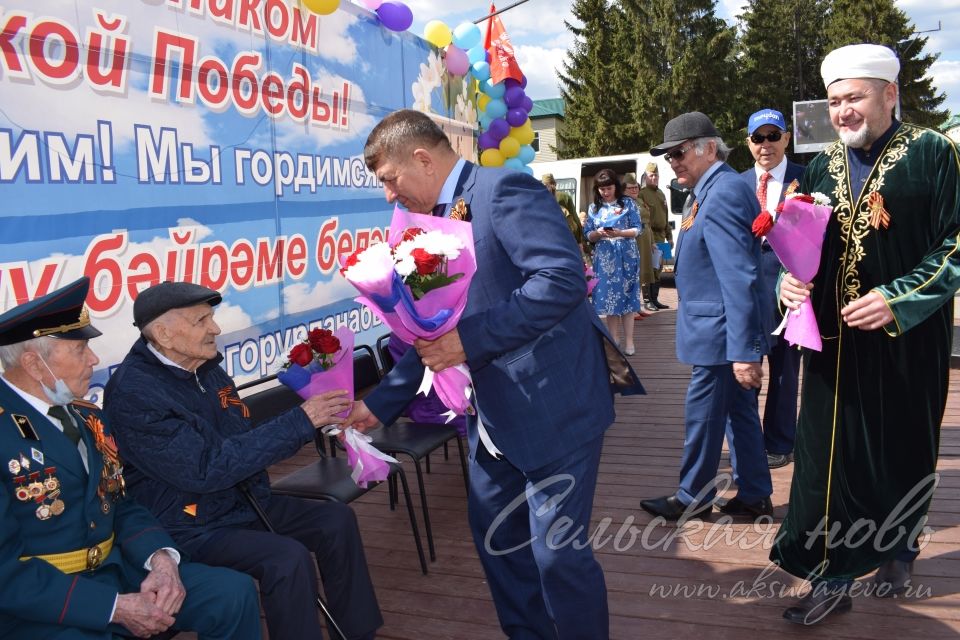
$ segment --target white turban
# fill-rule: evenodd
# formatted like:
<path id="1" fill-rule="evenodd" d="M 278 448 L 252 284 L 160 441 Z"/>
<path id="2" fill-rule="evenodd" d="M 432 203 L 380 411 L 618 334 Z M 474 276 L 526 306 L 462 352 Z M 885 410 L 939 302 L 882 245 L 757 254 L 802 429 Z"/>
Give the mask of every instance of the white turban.
<path id="1" fill-rule="evenodd" d="M 900 63 L 895 53 L 885 46 L 872 44 L 857 44 L 841 47 L 830 52 L 824 59 L 821 65 L 821 74 L 826 88 L 834 82 L 843 79 L 862 78 L 881 79 L 891 83 L 896 81 L 900 68 Z"/>

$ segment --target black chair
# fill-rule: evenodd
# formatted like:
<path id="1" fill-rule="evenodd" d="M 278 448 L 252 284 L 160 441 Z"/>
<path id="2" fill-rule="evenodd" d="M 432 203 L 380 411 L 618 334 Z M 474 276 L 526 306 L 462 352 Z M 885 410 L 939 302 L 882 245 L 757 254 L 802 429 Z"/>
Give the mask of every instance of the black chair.
<path id="1" fill-rule="evenodd" d="M 319 500 L 333 500 L 348 504 L 374 488 L 377 484 L 371 484 L 365 489 L 357 486 L 351 477 L 351 470 L 345 458 L 336 458 L 326 455 L 325 437 L 318 428 L 315 433 L 315 443 L 318 455 L 318 460 L 272 483 L 271 487 L 272 493 Z M 255 393 L 244 398 L 254 425 L 299 405 L 304 401 L 293 391 L 281 384 Z M 389 486 L 390 508 L 394 509 L 396 494 L 392 484 L 398 477 L 402 487 L 422 573 L 426 575 L 428 571 L 418 526 L 412 504 L 408 483 L 403 469 L 398 464 L 390 464 Z M 239 390 L 245 390 L 276 377 L 272 376 L 256 383 L 241 386 Z"/>
<path id="2" fill-rule="evenodd" d="M 388 333 L 379 337 L 376 343 L 377 352 L 379 356 L 383 374 L 386 375 L 396 364 L 394 357 L 389 351 L 388 344 L 391 338 L 392 333 Z"/>

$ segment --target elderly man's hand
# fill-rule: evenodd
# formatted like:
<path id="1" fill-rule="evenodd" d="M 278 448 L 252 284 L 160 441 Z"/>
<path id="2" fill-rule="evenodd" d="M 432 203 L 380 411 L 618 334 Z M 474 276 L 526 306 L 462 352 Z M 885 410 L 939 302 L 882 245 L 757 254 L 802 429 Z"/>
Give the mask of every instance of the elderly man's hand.
<path id="1" fill-rule="evenodd" d="M 416 340 L 414 345 L 424 365 L 433 371 L 438 372 L 466 361 L 466 355 L 459 337 L 458 329 L 454 329 L 432 341 L 421 339 Z"/>
<path id="2" fill-rule="evenodd" d="M 786 307 L 793 310 L 798 309 L 803 301 L 810 296 L 810 292 L 813 287 L 813 283 L 804 283 L 787 272 L 780 281 L 780 301 Z"/>
<path id="3" fill-rule="evenodd" d="M 312 397 L 300 405 L 316 429 L 331 424 L 339 424 L 344 420 L 336 415 L 350 408 L 350 402 L 347 398 L 347 390 L 336 390 L 319 394 Z"/>
<path id="4" fill-rule="evenodd" d="M 377 425 L 380 421 L 372 413 L 363 401 L 355 401 L 351 412 L 343 422 L 342 428 L 353 427 L 362 433 Z"/>
<path id="5" fill-rule="evenodd" d="M 127 629 L 137 637 L 147 638 L 165 631 L 175 622 L 174 617 L 158 606 L 154 601 L 155 593 L 142 592 L 138 593 L 121 594 L 117 597 L 116 606 L 111 622 L 121 625 Z"/>
<path id="6" fill-rule="evenodd" d="M 152 569 L 141 584 L 141 593 L 153 594 L 155 604 L 166 613 L 172 616 L 177 616 L 186 594 L 185 589 L 179 577 L 179 569 L 177 563 L 166 551 L 161 549 L 154 554 L 151 559 Z"/>
<path id="7" fill-rule="evenodd" d="M 894 320 L 894 316 L 882 295 L 875 291 L 872 291 L 845 306 L 841 310 L 841 316 L 849 327 L 865 330 L 873 330 L 881 328 Z"/>
<path id="8" fill-rule="evenodd" d="M 762 383 L 762 368 L 760 362 L 746 362 L 744 363 L 733 363 L 733 371 L 736 381 L 745 389 L 760 388 Z"/>

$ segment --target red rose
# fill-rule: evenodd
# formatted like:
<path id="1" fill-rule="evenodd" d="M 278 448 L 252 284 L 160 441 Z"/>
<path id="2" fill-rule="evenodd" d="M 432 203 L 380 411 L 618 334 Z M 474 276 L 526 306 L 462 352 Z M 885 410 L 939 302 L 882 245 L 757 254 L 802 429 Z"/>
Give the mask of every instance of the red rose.
<path id="1" fill-rule="evenodd" d="M 308 333 L 307 340 L 312 348 L 317 351 L 321 351 L 319 346 L 324 337 L 332 336 L 332 332 L 330 330 L 319 328 L 315 328 Z"/>
<path id="2" fill-rule="evenodd" d="M 767 234 L 775 224 L 771 215 L 767 210 L 763 210 L 755 219 L 752 225 L 752 232 L 757 237 L 761 237 Z"/>
<path id="3" fill-rule="evenodd" d="M 413 239 L 419 235 L 425 233 L 423 229 L 418 227 L 414 227 L 404 230 L 401 238 L 401 242 L 408 241 Z"/>
<path id="4" fill-rule="evenodd" d="M 814 199 L 811 195 L 805 194 L 798 194 L 793 197 L 798 201 L 810 204 L 814 204 Z"/>
<path id="5" fill-rule="evenodd" d="M 434 273 L 441 263 L 441 257 L 430 253 L 421 248 L 413 249 L 411 254 L 415 262 L 418 275 L 428 275 Z"/>
<path id="6" fill-rule="evenodd" d="M 345 275 L 345 271 L 356 264 L 358 262 L 359 256 L 363 250 L 358 250 L 347 257 L 345 261 L 344 265 L 340 270 L 341 275 Z"/>
<path id="7" fill-rule="evenodd" d="M 303 343 L 299 343 L 291 349 L 288 357 L 290 361 L 303 367 L 308 366 L 313 359 L 313 353 L 309 344 Z"/>
<path id="8" fill-rule="evenodd" d="M 339 351 L 341 346 L 338 338 L 332 335 L 326 335 L 321 337 L 316 345 L 312 345 L 316 351 L 322 354 L 334 354 Z"/>

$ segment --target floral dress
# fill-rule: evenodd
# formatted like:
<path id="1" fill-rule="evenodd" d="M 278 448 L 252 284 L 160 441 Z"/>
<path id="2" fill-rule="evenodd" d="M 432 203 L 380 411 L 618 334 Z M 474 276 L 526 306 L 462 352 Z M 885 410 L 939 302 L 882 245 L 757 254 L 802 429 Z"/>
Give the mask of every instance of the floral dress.
<path id="1" fill-rule="evenodd" d="M 595 245 L 593 256 L 593 265 L 598 281 L 592 295 L 593 306 L 598 315 L 621 315 L 640 311 L 641 303 L 639 277 L 639 256 L 636 239 L 632 237 L 600 239 Z M 603 203 L 598 210 L 595 204 L 590 205 L 584 229 L 584 235 L 607 226 L 622 230 L 642 228 L 639 212 L 633 200 L 624 196 L 619 202 Z M 603 222 L 616 216 L 620 217 L 611 223 Z"/>

